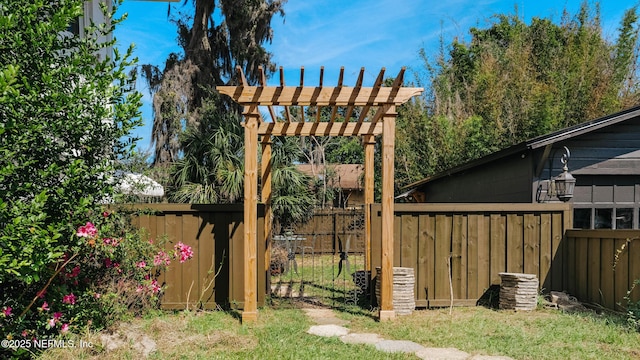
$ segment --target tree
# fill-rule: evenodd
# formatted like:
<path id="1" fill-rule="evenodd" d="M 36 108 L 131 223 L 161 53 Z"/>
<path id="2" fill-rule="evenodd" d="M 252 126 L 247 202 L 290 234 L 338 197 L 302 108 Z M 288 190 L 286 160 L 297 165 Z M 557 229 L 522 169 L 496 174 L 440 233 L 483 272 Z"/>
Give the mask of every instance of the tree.
<path id="1" fill-rule="evenodd" d="M 30 283 L 39 279 L 42 271 L 60 256 L 67 239 L 61 235 L 70 233 L 83 212 L 109 196 L 112 187 L 108 182 L 108 176 L 117 158 L 126 156 L 134 144 L 133 139 L 126 137 L 134 126 L 139 125 L 140 94 L 132 90 L 132 83 L 125 70 L 130 64 L 131 50 L 123 56 L 116 51 L 114 57 L 100 60 L 95 55 L 102 49 L 112 46 L 114 41 L 102 41 L 120 21 L 114 18 L 109 24 L 97 24 L 89 28 L 84 36 L 75 36 L 64 32 L 75 18 L 82 15 L 82 0 L 24 2 L 9 0 L 0 9 L 0 62 L 5 86 L 0 107 L 0 192 L 4 195 L 0 199 L 0 265 L 3 269 L 0 281 L 12 279 Z"/>
<path id="2" fill-rule="evenodd" d="M 242 198 L 244 181 L 244 146 L 243 129 L 240 125 L 239 116 L 233 113 L 219 111 L 213 101 L 206 101 L 201 111 L 202 119 L 199 124 L 189 126 L 182 136 L 181 147 L 183 151 L 183 156 L 177 160 L 172 171 L 173 181 L 170 190 L 170 199 L 177 202 L 198 203 L 236 203 Z"/>
<path id="3" fill-rule="evenodd" d="M 133 90 L 134 80 L 127 75 L 127 68 L 132 65 L 131 48 L 123 55 L 116 50 L 113 56 L 101 59 L 100 52 L 113 46 L 115 42 L 106 40 L 121 20 L 113 17 L 114 9 L 104 8 L 106 23 L 92 24 L 79 36 L 66 31 L 83 12 L 85 0 L 33 1 L 5 0 L 0 6 L 0 304 L 6 311 L 0 326 L 0 337 L 5 338 L 21 326 L 29 326 L 30 336 L 41 339 L 43 334 L 57 333 L 56 329 L 44 328 L 44 322 L 32 305 L 37 293 L 44 291 L 72 259 L 79 255 L 80 244 L 88 244 L 76 235 L 76 229 L 92 215 L 101 214 L 101 206 L 112 197 L 113 184 L 110 180 L 116 160 L 127 158 L 136 143 L 128 134 L 140 121 L 141 95 Z M 79 324 L 100 311 L 87 307 L 84 313 L 74 313 L 75 308 L 64 314 Z M 51 307 L 61 306 L 62 296 L 50 301 Z M 15 315 L 6 315 L 8 308 L 13 308 Z M 64 301 L 76 302 L 72 294 Z"/>
<path id="4" fill-rule="evenodd" d="M 260 79 L 259 65 L 264 66 L 268 74 L 274 71 L 275 66 L 271 61 L 271 54 L 265 50 L 262 44 L 272 39 L 271 20 L 275 14 L 284 15 L 283 5 L 287 0 L 222 0 L 218 2 L 207 0 L 192 0 L 195 10 L 192 17 L 182 17 L 175 20 L 178 30 L 178 40 L 184 51 L 184 55 L 170 54 L 162 71 L 152 66 L 143 66 L 143 72 L 154 94 L 154 120 L 152 139 L 155 144 L 155 164 L 164 164 L 176 161 L 181 150 L 179 138 L 181 132 L 185 127 L 192 126 L 198 127 L 201 117 L 200 111 L 204 103 L 215 91 L 215 86 L 239 82 L 235 70 L 237 65 L 243 69 L 247 82 L 254 84 Z M 221 110 L 239 112 L 238 106 L 218 97 L 216 106 Z"/>
<path id="5" fill-rule="evenodd" d="M 496 14 L 487 28 L 471 28 L 469 42 L 455 40 L 432 61 L 422 52 L 429 77 L 425 108 L 426 116 L 418 139 L 407 139 L 421 153 L 429 153 L 429 162 L 424 175 L 431 174 L 540 135 L 614 112 L 638 103 L 637 79 L 638 43 L 638 19 L 635 8 L 628 10 L 622 19 L 617 40 L 613 42 L 602 37 L 598 5 L 593 9 L 585 2 L 574 16 L 564 12 L 561 22 L 557 25 L 548 19 L 534 18 L 528 25 L 516 14 Z"/>
<path id="6" fill-rule="evenodd" d="M 219 110 L 213 101 L 207 99 L 201 111 L 202 121 L 196 126 L 191 126 L 183 133 L 182 140 L 183 156 L 176 162 L 172 172 L 173 180 L 170 189 L 170 199 L 177 202 L 198 203 L 236 203 L 242 200 L 244 188 L 244 142 L 243 131 L 237 114 Z M 310 190 L 311 179 L 296 168 L 294 162 L 302 155 L 296 139 L 291 137 L 275 137 L 272 144 L 272 208 L 275 222 L 283 227 L 307 220 L 310 216 L 315 205 L 314 197 Z"/>
<path id="7" fill-rule="evenodd" d="M 272 147 L 272 207 L 275 223 L 279 225 L 281 230 L 291 227 L 293 224 L 305 222 L 310 219 L 313 214 L 313 210 L 316 205 L 316 200 L 310 186 L 312 179 L 308 176 L 300 172 L 294 164 L 294 161 L 301 156 L 301 150 L 297 139 L 293 137 L 274 137 Z"/>

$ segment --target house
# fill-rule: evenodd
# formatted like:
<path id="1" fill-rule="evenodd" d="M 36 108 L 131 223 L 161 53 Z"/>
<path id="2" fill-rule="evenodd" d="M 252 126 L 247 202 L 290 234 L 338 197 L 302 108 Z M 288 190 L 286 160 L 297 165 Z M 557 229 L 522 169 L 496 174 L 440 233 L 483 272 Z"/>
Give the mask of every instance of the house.
<path id="1" fill-rule="evenodd" d="M 342 208 L 360 206 L 364 205 L 364 190 L 362 182 L 364 170 L 363 164 L 337 164 L 335 165 L 327 165 L 327 185 L 333 188 L 339 189 L 333 205 Z M 297 167 L 300 171 L 314 178 L 322 180 L 325 173 L 323 165 L 298 164 Z"/>
<path id="2" fill-rule="evenodd" d="M 640 187 L 640 107 L 635 107 L 526 141 L 403 187 L 402 199 L 417 202 L 444 203 L 522 203 L 557 202 L 550 181 L 562 172 L 561 159 L 566 147 L 570 153 L 567 165 L 570 173 L 576 178 L 575 191 L 571 200 L 574 210 L 574 228 L 639 229 Z"/>
<path id="3" fill-rule="evenodd" d="M 112 7 L 112 0 L 88 0 L 83 3 L 83 16 L 78 17 L 67 29 L 68 32 L 74 35 L 84 36 L 86 29 L 91 26 L 92 23 L 97 24 L 101 24 L 107 21 L 101 8 L 101 4 L 103 4 L 110 10 Z M 98 54 L 99 59 L 103 60 L 108 57 L 112 56 L 113 48 L 111 47 L 104 47 Z M 110 33 L 107 38 L 104 37 L 99 40 L 105 42 L 113 40 L 113 35 Z"/>

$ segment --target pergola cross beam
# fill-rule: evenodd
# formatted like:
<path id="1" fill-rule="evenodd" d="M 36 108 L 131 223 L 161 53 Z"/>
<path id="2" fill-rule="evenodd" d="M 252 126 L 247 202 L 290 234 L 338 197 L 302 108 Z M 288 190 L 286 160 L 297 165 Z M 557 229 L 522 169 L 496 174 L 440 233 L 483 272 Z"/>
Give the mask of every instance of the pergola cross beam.
<path id="1" fill-rule="evenodd" d="M 393 285 L 393 213 L 394 153 L 396 108 L 422 92 L 422 88 L 402 87 L 405 67 L 399 73 L 391 87 L 382 86 L 385 69 L 380 70 L 373 87 L 363 87 L 364 69 L 362 67 L 354 87 L 343 86 L 344 67 L 341 68 L 337 86 L 324 86 L 324 67 L 320 71 L 319 86 L 304 86 L 304 68 L 300 68 L 300 86 L 285 86 L 283 67 L 280 68 L 280 86 L 267 86 L 264 71 L 261 67 L 260 86 L 249 86 L 242 71 L 238 66 L 240 86 L 218 86 L 218 92 L 229 96 L 236 102 L 244 106 L 245 151 L 244 240 L 244 307 L 242 315 L 243 322 L 257 320 L 257 173 L 257 147 L 259 136 L 261 136 L 262 154 L 261 172 L 262 184 L 261 198 L 265 205 L 265 236 L 267 244 L 265 276 L 268 276 L 271 222 L 271 136 L 362 136 L 365 149 L 365 246 L 366 268 L 370 270 L 370 254 L 371 224 L 370 207 L 373 202 L 374 152 L 375 136 L 382 135 L 382 221 L 381 288 L 380 321 L 395 318 L 392 299 Z M 329 121 L 323 121 L 320 113 L 321 107 L 331 107 Z M 261 106 L 268 109 L 272 121 L 264 121 L 259 110 Z M 274 106 L 284 106 L 284 121 L 275 114 Z M 314 116 L 304 117 L 305 107 L 316 107 Z M 291 106 L 299 107 L 299 116 L 294 117 L 290 110 Z M 337 116 L 340 106 L 346 108 L 344 119 Z M 377 110 L 372 117 L 369 111 L 375 106 Z M 360 114 L 355 113 L 357 107 L 361 107 Z"/>

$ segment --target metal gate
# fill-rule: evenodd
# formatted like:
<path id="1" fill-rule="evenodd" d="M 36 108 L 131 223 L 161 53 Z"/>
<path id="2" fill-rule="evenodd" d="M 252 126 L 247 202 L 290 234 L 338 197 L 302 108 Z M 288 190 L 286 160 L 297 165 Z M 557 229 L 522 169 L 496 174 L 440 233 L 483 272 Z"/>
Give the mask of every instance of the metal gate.
<path id="1" fill-rule="evenodd" d="M 316 211 L 312 219 L 305 224 L 281 231 L 278 235 L 273 235 L 270 268 L 271 277 L 270 282 L 272 298 L 289 300 L 324 306 L 337 307 L 355 305 L 365 308 L 370 308 L 370 272 L 365 267 L 369 262 L 365 259 L 364 213 L 363 209 L 333 209 Z"/>

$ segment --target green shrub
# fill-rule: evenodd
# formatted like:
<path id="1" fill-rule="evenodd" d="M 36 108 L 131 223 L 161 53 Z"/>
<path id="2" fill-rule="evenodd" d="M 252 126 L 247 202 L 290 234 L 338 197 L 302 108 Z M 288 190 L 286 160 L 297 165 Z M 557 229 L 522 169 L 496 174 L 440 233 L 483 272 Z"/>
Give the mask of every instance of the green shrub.
<path id="1" fill-rule="evenodd" d="M 88 330 L 99 330 L 126 316 L 140 315 L 146 310 L 156 307 L 163 287 L 157 280 L 159 273 L 174 260 L 184 262 L 193 256 L 192 249 L 181 243 L 175 244 L 173 253 L 166 254 L 163 241 L 143 240 L 140 232 L 128 225 L 129 214 L 103 212 L 99 214 L 92 213 L 91 220 L 80 225 L 72 237 L 71 244 L 57 262 L 49 263 L 46 268 L 52 274 L 49 278 L 34 282 L 26 286 L 24 282 L 16 280 L 2 285 L 5 291 L 0 295 L 0 326 L 4 334 L 3 339 L 17 340 L 50 339 L 69 333 L 78 333 Z M 12 356 L 28 355 L 28 349 L 4 349 L 5 355 Z"/>

